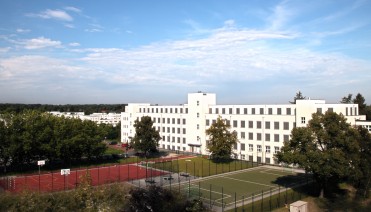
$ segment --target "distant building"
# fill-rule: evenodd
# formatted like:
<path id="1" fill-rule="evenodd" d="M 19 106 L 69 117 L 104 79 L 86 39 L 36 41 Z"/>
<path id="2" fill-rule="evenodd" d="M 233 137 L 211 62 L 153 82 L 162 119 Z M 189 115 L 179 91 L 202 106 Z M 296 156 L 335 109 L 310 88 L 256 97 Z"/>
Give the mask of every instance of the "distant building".
<path id="1" fill-rule="evenodd" d="M 330 111 L 343 114 L 351 125 L 359 125 L 362 123 L 371 123 L 364 121 L 366 116 L 358 114 L 358 104 L 326 104 L 324 100 L 313 100 L 307 99 L 301 100 L 297 100 L 295 104 L 269 105 L 216 105 L 216 94 L 199 92 L 188 94 L 188 104 L 168 106 L 161 106 L 144 103 L 127 104 L 125 111 L 121 113 L 121 138 L 123 143 L 128 143 L 135 134 L 134 121 L 143 116 L 150 116 L 154 122 L 154 126 L 160 133 L 162 139 L 159 143 L 159 148 L 193 152 L 204 154 L 209 154 L 206 147 L 207 139 L 205 132 L 216 120 L 220 116 L 228 122 L 231 126 L 231 130 L 237 132 L 239 141 L 234 148 L 234 153 L 236 157 L 243 160 L 256 161 L 271 164 L 275 163 L 273 155 L 283 146 L 283 142 L 290 139 L 291 130 L 295 127 L 305 127 L 311 118 L 312 114 L 318 112 L 323 113 Z"/>
<path id="2" fill-rule="evenodd" d="M 120 122 L 121 114 L 119 113 L 94 113 L 86 116 L 84 112 L 67 112 L 51 111 L 53 112 L 48 112 L 51 113 L 53 115 L 60 117 L 62 116 L 67 117 L 74 118 L 78 118 L 82 120 L 89 120 L 94 122 L 98 124 L 102 124 L 102 123 L 106 124 L 110 124 L 114 126 L 115 126 Z"/>

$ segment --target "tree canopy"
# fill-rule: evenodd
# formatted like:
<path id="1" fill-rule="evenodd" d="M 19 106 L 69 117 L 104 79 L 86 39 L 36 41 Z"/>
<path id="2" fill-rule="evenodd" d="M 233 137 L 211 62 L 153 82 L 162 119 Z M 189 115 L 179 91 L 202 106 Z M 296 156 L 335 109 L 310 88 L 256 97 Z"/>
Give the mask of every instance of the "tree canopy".
<path id="1" fill-rule="evenodd" d="M 153 123 L 150 116 L 144 116 L 139 120 L 135 120 L 134 126 L 135 128 L 135 135 L 132 139 L 131 144 L 133 148 L 137 151 L 141 151 L 145 153 L 146 157 L 148 153 L 157 151 L 158 144 L 161 139 L 159 132 L 153 127 Z"/>
<path id="2" fill-rule="evenodd" d="M 209 129 L 206 130 L 206 135 L 209 136 L 209 140 L 207 146 L 208 150 L 211 154 L 211 158 L 216 161 L 222 161 L 231 159 L 232 149 L 233 145 L 236 145 L 238 140 L 237 138 L 237 134 L 234 130 L 234 132 L 230 132 L 230 128 L 231 126 L 224 120 L 220 117 L 219 116 L 215 123 L 212 124 Z"/>
<path id="3" fill-rule="evenodd" d="M 60 160 L 66 163 L 84 158 L 90 159 L 101 156 L 105 152 L 106 146 L 102 142 L 105 134 L 105 130 L 100 129 L 98 125 L 91 121 L 61 117 L 57 117 L 50 114 L 34 110 L 26 110 L 21 113 L 12 113 L 2 114 L 0 118 L 0 163 L 4 168 L 5 172 L 7 167 L 18 168 L 24 165 L 31 164 L 35 164 L 37 160 L 46 160 L 53 161 Z"/>
<path id="4" fill-rule="evenodd" d="M 330 112 L 324 114 L 316 113 L 312 115 L 312 118 L 309 122 L 307 127 L 294 128 L 291 135 L 291 139 L 285 143 L 280 152 L 276 153 L 276 157 L 280 163 L 296 164 L 313 174 L 314 178 L 321 187 L 321 198 L 331 183 L 335 185 L 342 180 L 354 177 L 355 174 L 362 175 L 359 171 L 361 157 L 360 145 L 361 139 L 359 131 L 355 128 L 351 127 L 346 121 L 343 115 Z"/>
<path id="5" fill-rule="evenodd" d="M 296 104 L 296 100 L 301 99 L 305 99 L 306 97 L 302 95 L 301 91 L 297 91 L 299 92 L 295 94 L 297 95 L 294 97 L 294 101 L 292 102 L 290 101 L 291 104 Z"/>

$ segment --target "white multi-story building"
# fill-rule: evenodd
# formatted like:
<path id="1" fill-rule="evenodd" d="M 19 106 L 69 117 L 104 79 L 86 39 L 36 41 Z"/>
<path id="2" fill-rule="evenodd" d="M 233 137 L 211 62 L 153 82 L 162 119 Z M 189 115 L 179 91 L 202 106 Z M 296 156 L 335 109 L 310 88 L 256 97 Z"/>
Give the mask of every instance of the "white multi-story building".
<path id="1" fill-rule="evenodd" d="M 89 115 L 85 115 L 84 112 L 67 112 L 51 111 L 53 112 L 48 112 L 55 116 L 61 117 L 61 116 L 73 118 L 77 118 L 83 120 L 89 120 L 94 122 L 98 124 L 102 124 L 102 123 L 106 124 L 110 124 L 114 126 L 115 126 L 119 123 L 121 118 L 121 114 L 119 113 L 93 113 Z"/>
<path id="2" fill-rule="evenodd" d="M 169 106 L 163 106 L 147 104 L 130 103 L 121 114 L 121 123 L 122 143 L 128 143 L 135 134 L 134 122 L 144 116 L 150 116 L 154 122 L 154 126 L 159 132 L 162 138 L 159 143 L 159 148 L 193 152 L 204 154 L 209 154 L 206 147 L 207 139 L 205 131 L 216 121 L 219 116 L 227 121 L 231 126 L 231 130 L 237 132 L 239 141 L 234 148 L 234 155 L 240 159 L 268 163 L 274 163 L 274 154 L 283 146 L 283 142 L 289 140 L 291 131 L 294 127 L 303 127 L 307 125 L 313 113 L 331 111 L 338 113 L 342 113 L 350 124 L 354 125 L 361 120 L 365 120 L 365 116 L 358 114 L 358 104 L 326 104 L 324 100 L 297 100 L 295 104 L 269 105 L 216 105 L 216 94 L 199 92 L 188 94 L 188 104 Z"/>

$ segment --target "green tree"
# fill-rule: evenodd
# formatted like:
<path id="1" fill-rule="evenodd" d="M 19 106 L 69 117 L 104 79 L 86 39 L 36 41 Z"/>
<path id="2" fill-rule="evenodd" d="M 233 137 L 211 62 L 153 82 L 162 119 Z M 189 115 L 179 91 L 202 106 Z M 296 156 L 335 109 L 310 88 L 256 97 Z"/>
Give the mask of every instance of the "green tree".
<path id="1" fill-rule="evenodd" d="M 356 104 L 358 104 L 359 114 L 361 115 L 365 115 L 366 113 L 366 108 L 365 99 L 359 92 L 353 100 L 353 103 Z"/>
<path id="2" fill-rule="evenodd" d="M 339 102 L 341 103 L 348 104 L 352 103 L 352 94 L 348 94 L 348 96 L 343 97 L 341 101 Z"/>
<path id="3" fill-rule="evenodd" d="M 359 152 L 358 135 L 357 131 L 349 125 L 343 115 L 330 112 L 324 114 L 316 113 L 312 115 L 312 120 L 310 120 L 307 127 L 293 128 L 290 141 L 284 143 L 284 145 L 276 155 L 278 162 L 292 164 L 296 164 L 305 169 L 307 172 L 312 173 L 314 178 L 321 188 L 320 198 L 324 196 L 324 192 L 342 180 L 352 175 L 356 170 L 359 157 Z"/>
<path id="4" fill-rule="evenodd" d="M 304 99 L 307 98 L 303 96 L 300 90 L 297 94 L 296 92 L 296 96 L 294 97 L 294 101 L 292 102 L 290 101 L 291 104 L 296 104 L 296 100 Z"/>
<path id="5" fill-rule="evenodd" d="M 237 141 L 237 135 L 236 131 L 230 132 L 230 128 L 231 126 L 224 120 L 220 117 L 219 116 L 215 123 L 212 124 L 209 129 L 206 130 L 206 135 L 210 136 L 209 137 L 209 140 L 207 146 L 208 150 L 211 154 L 211 158 L 216 161 L 222 161 L 229 160 L 231 159 L 232 149 L 233 145 L 236 145 Z"/>
<path id="6" fill-rule="evenodd" d="M 152 152 L 156 152 L 157 150 L 158 143 L 161 139 L 159 132 L 153 127 L 153 123 L 150 116 L 144 116 L 142 117 L 141 117 L 140 121 L 136 120 L 134 124 L 135 130 L 135 135 L 132 140 L 131 144 L 136 151 L 140 151 L 144 152 L 147 157 L 148 153 Z"/>
<path id="7" fill-rule="evenodd" d="M 356 167 L 355 171 L 351 177 L 354 181 L 356 187 L 359 194 L 365 198 L 369 197 L 370 193 L 371 181 L 371 135 L 369 131 L 365 128 L 359 126 L 356 128 L 359 134 L 358 140 L 360 149 L 359 153 L 359 157 L 357 161 L 358 163 Z"/>

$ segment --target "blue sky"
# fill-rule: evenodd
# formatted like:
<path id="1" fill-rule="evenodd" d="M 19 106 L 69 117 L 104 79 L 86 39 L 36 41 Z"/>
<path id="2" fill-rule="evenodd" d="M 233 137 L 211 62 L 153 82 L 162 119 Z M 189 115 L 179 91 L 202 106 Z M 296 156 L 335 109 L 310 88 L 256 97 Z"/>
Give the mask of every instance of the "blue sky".
<path id="1" fill-rule="evenodd" d="M 118 103 L 141 102 L 164 104 L 186 103 L 187 93 L 200 91 L 216 93 L 218 104 L 282 104 L 292 100 L 299 90 L 306 96 L 315 99 L 324 99 L 330 103 L 336 103 L 349 93 L 361 93 L 369 105 L 371 98 L 371 0 L 315 0 L 311 1 L 291 0 L 284 1 L 269 0 L 265 1 L 255 0 L 144 0 L 80 1 L 14 0 L 10 1 L 0 0 L 0 103 L 80 104 L 91 103 Z"/>

